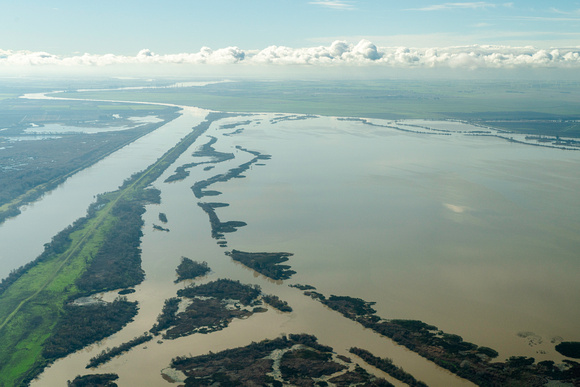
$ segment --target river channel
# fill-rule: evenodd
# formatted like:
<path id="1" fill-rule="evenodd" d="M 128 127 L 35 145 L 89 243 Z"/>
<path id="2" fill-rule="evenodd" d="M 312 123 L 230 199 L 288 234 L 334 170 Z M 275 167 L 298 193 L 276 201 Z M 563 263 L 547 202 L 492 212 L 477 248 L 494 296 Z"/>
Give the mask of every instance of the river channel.
<path id="1" fill-rule="evenodd" d="M 259 114 L 218 120 L 153 184 L 162 191 L 162 203 L 147 207 L 142 245 L 145 280 L 128 299 L 139 301 L 140 309 L 135 321 L 113 336 L 54 363 L 32 384 L 38 386 L 61 386 L 79 374 L 117 372 L 119 385 L 169 385 L 160 374 L 174 356 L 214 352 L 286 333 L 310 333 L 345 356 L 350 346 L 359 346 L 389 359 L 432 387 L 470 384 L 407 350 L 346 319 L 287 285 L 297 283 L 314 285 L 322 294 L 346 295 L 376 302 L 377 314 L 385 318 L 419 319 L 477 344 L 497 349 L 500 360 L 516 354 L 560 361 L 553 344 L 560 341 L 579 341 L 580 301 L 579 261 L 580 237 L 580 152 L 521 145 L 494 137 L 416 133 L 394 129 L 398 124 L 377 119 L 365 123 L 328 117 Z M 95 194 L 116 188 L 130 174 L 147 166 L 204 118 L 204 112 L 186 107 L 180 117 L 81 173 L 0 227 L 0 238 L 17 239 L 12 251 L 3 249 L 1 259 L 16 267 L 33 258 L 51 236 L 83 214 Z M 89 359 L 108 347 L 116 346 L 142 334 L 152 326 L 165 301 L 187 284 L 175 284 L 175 269 L 182 256 L 208 263 L 213 272 L 197 283 L 226 277 L 261 286 L 265 293 L 276 294 L 295 308 L 291 314 L 270 311 L 237 321 L 223 331 L 164 341 L 156 339 L 93 370 L 84 370 Z M 297 273 L 288 281 L 272 281 L 231 260 L 224 252 L 230 249 L 293 253 L 289 263 Z M 220 191 L 219 197 L 196 199 L 190 187 L 195 183 L 240 166 L 254 157 L 244 149 L 273 156 L 252 165 L 240 178 L 214 184 L 209 189 Z M 211 159 L 192 156 L 194 151 L 213 138 L 216 151 L 235 154 L 235 158 L 211 166 L 197 165 L 183 181 L 163 182 L 178 166 Z M 230 204 L 215 210 L 222 221 L 244 221 L 248 225 L 226 235 L 224 249 L 211 236 L 208 217 L 197 204 L 202 200 Z M 161 212 L 167 215 L 166 231 L 155 230 Z M 86 184 L 96 188 L 75 199 Z M 116 171 L 119 165 L 136 163 L 126 170 Z M 23 253 L 21 243 L 36 245 Z M 35 227 L 42 236 L 37 236 L 25 227 Z M 105 293 L 104 298 L 111 299 L 117 295 Z"/>

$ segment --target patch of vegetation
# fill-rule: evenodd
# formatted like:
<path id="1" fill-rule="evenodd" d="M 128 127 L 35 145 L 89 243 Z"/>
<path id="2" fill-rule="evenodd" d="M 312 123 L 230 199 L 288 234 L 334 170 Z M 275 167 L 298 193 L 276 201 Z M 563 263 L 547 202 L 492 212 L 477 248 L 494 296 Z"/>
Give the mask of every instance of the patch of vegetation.
<path id="1" fill-rule="evenodd" d="M 182 257 L 179 265 L 176 270 L 178 278 L 174 281 L 177 282 L 187 279 L 194 279 L 198 277 L 202 276 L 206 274 L 211 270 L 208 265 L 205 261 L 201 263 L 192 260 L 186 257 Z"/>
<path id="2" fill-rule="evenodd" d="M 164 223 L 164 224 L 168 222 L 168 221 L 167 217 L 165 213 L 161 213 L 161 211 L 158 216 L 159 220 L 163 223 Z"/>
<path id="3" fill-rule="evenodd" d="M 116 347 L 109 349 L 104 350 L 98 355 L 90 359 L 90 360 L 86 368 L 94 368 L 102 364 L 107 362 L 113 358 L 125 352 L 127 352 L 133 348 L 148 341 L 152 340 L 153 336 L 148 334 L 144 334 L 126 343 L 124 343 Z"/>
<path id="4" fill-rule="evenodd" d="M 247 225 L 247 223 L 240 221 L 233 221 L 221 222 L 215 211 L 216 208 L 219 208 L 229 206 L 229 204 L 225 203 L 198 203 L 198 206 L 201 207 L 206 214 L 208 214 L 210 222 L 212 238 L 219 240 L 225 240 L 225 233 L 230 233 L 235 232 L 239 228 Z"/>
<path id="5" fill-rule="evenodd" d="M 339 312 L 349 319 L 354 319 L 358 316 L 371 315 L 376 312 L 372 307 L 376 302 L 367 302 L 361 299 L 345 296 L 338 296 L 332 295 L 327 299 L 320 300 L 322 303 Z"/>
<path id="6" fill-rule="evenodd" d="M 297 272 L 291 270 L 289 265 L 282 265 L 281 263 L 288 261 L 288 257 L 294 255 L 290 253 L 280 252 L 269 253 L 264 252 L 253 253 L 240 251 L 235 249 L 230 252 L 226 252 L 226 255 L 230 256 L 233 260 L 237 261 L 267 277 L 276 280 L 284 280 L 289 278 Z"/>
<path id="7" fill-rule="evenodd" d="M 580 342 L 563 342 L 556 345 L 555 349 L 561 354 L 567 357 L 576 358 L 580 358 Z"/>
<path id="8" fill-rule="evenodd" d="M 154 223 L 153 228 L 154 229 L 159 231 L 163 231 L 168 232 L 171 231 L 167 228 L 161 227 L 163 226 L 155 225 Z"/>
<path id="9" fill-rule="evenodd" d="M 90 375 L 78 376 L 72 381 L 67 381 L 67 387 L 115 387 L 119 386 L 113 381 L 118 380 L 119 376 L 115 374 L 110 373 L 108 374 L 94 374 Z"/>
<path id="10" fill-rule="evenodd" d="M 76 282 L 80 292 L 91 293 L 130 287 L 141 283 L 144 278 L 144 272 L 141 267 L 141 252 L 139 247 L 142 234 L 141 229 L 144 223 L 141 216 L 145 211 L 144 203 L 159 203 L 160 191 L 149 189 L 141 194 L 135 196 L 130 200 L 120 200 L 114 207 L 111 214 L 117 219 L 108 236 L 91 261 L 90 270 L 85 271 Z"/>
<path id="11" fill-rule="evenodd" d="M 157 322 L 150 330 L 150 332 L 156 335 L 160 332 L 174 325 L 176 320 L 176 316 L 179 309 L 180 299 L 176 297 L 165 300 L 164 306 L 161 314 L 157 318 Z"/>
<path id="12" fill-rule="evenodd" d="M 425 383 L 417 380 L 410 374 L 398 367 L 394 365 L 391 359 L 380 358 L 363 349 L 354 347 L 350 348 L 349 352 L 363 359 L 366 363 L 375 367 L 387 373 L 396 379 L 401 381 L 411 387 L 428 387 Z"/>
<path id="13" fill-rule="evenodd" d="M 292 312 L 293 310 L 288 304 L 286 301 L 281 300 L 278 296 L 274 295 L 263 295 L 262 300 L 271 306 L 278 310 L 282 312 Z"/>
<path id="14" fill-rule="evenodd" d="M 211 297 L 220 300 L 237 300 L 244 305 L 250 305 L 261 293 L 260 287 L 256 285 L 248 285 L 229 279 L 219 279 L 208 283 L 200 285 L 192 285 L 178 291 L 178 296 L 190 298 L 201 297 Z"/>
<path id="15" fill-rule="evenodd" d="M 267 160 L 271 158 L 271 155 L 262 154 L 259 152 L 249 150 L 239 146 L 235 148 L 254 155 L 255 157 L 249 161 L 229 170 L 229 171 L 224 174 L 217 175 L 205 180 L 197 181 L 191 188 L 196 198 L 200 199 L 206 196 L 216 196 L 221 194 L 221 192 L 213 190 L 206 190 L 206 188 L 213 184 L 220 182 L 226 182 L 233 178 L 241 178 L 245 176 L 241 175 L 250 168 L 254 164 L 261 160 Z"/>
<path id="16" fill-rule="evenodd" d="M 261 303 L 258 299 L 261 293 L 260 288 L 256 286 L 247 285 L 228 279 L 218 279 L 218 280 L 197 286 L 193 285 L 179 290 L 177 296 L 189 298 L 189 304 L 182 313 L 178 313 L 179 299 L 175 298 L 166 301 L 162 314 L 158 318 L 158 323 L 151 329 L 151 333 L 158 333 L 162 330 L 167 329 L 163 337 L 167 339 L 172 339 L 196 333 L 208 333 L 224 329 L 235 318 L 244 318 L 261 311 L 256 308 L 247 309 L 244 307 L 252 307 Z"/>
<path id="17" fill-rule="evenodd" d="M 52 334 L 44 344 L 43 355 L 46 359 L 51 360 L 63 357 L 84 347 L 107 337 L 118 331 L 131 321 L 137 313 L 137 303 L 120 298 L 109 304 L 93 304 L 82 306 L 65 305 L 64 313 L 56 325 Z"/>
<path id="18" fill-rule="evenodd" d="M 185 386 L 235 385 L 271 385 L 275 386 L 290 385 L 306 386 L 321 385 L 328 385 L 324 380 L 328 378 L 330 382 L 340 386 L 353 385 L 353 381 L 366 386 L 392 386 L 383 379 L 376 378 L 350 362 L 346 362 L 332 353 L 332 348 L 318 343 L 316 337 L 308 335 L 295 335 L 291 334 L 272 340 L 266 340 L 243 347 L 195 357 L 179 357 L 172 360 L 171 367 L 183 372 L 187 377 L 185 381 Z M 274 354 L 281 352 L 283 357 L 278 361 L 274 361 L 279 357 Z"/>
<path id="19" fill-rule="evenodd" d="M 290 284 L 289 287 L 297 288 L 297 289 L 305 291 L 306 290 L 315 290 L 317 289 L 313 286 L 309 285 L 293 284 Z"/>
<path id="20" fill-rule="evenodd" d="M 185 164 L 177 168 L 174 174 L 168 177 L 164 182 L 170 182 L 182 180 L 189 176 L 189 171 L 187 170 L 199 165 L 208 164 L 215 164 L 232 159 L 235 157 L 233 153 L 227 153 L 219 152 L 215 150 L 212 145 L 216 143 L 218 139 L 210 135 L 210 141 L 200 147 L 200 149 L 194 152 L 192 156 L 197 157 L 208 157 L 212 160 L 196 163 L 191 163 Z"/>
<path id="21" fill-rule="evenodd" d="M 227 327 L 234 318 L 246 318 L 252 315 L 253 311 L 242 309 L 239 305 L 233 304 L 213 298 L 203 299 L 197 298 L 193 298 L 187 307 L 184 312 L 177 314 L 172 327 L 168 329 L 162 337 L 166 339 L 172 339 L 197 333 L 205 334 L 221 330 Z"/>

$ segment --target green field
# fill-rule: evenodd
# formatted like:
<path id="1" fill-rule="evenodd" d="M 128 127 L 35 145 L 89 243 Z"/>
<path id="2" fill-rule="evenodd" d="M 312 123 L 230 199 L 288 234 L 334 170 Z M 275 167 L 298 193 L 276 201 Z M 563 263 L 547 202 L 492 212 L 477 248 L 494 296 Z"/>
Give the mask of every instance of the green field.
<path id="1" fill-rule="evenodd" d="M 198 107 L 221 111 L 250 112 L 275 112 L 392 119 L 419 118 L 430 119 L 458 119 L 480 122 L 511 130 L 536 134 L 551 134 L 574 137 L 580 137 L 580 128 L 576 120 L 580 119 L 580 84 L 576 82 L 496 81 L 430 81 L 379 80 L 375 81 L 284 81 L 276 82 L 244 81 L 214 84 L 201 87 L 188 87 L 176 88 L 70 93 L 57 94 L 62 97 L 108 99 L 169 103 Z"/>

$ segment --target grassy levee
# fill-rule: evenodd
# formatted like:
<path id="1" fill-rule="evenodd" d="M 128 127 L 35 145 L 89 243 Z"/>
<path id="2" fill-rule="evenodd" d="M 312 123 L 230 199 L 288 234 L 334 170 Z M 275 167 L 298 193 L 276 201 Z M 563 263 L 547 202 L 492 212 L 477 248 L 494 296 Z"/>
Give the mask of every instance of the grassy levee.
<path id="1" fill-rule="evenodd" d="M 144 171 L 127 180 L 119 190 L 101 196 L 105 204 L 88 217 L 78 221 L 66 244 L 60 246 L 59 250 L 49 254 L 45 251 L 43 257 L 11 283 L 0 295 L 0 387 L 23 385 L 32 376 L 37 374 L 50 362 L 42 356 L 43 344 L 51 334 L 62 312 L 66 302 L 80 293 L 74 282 L 87 270 L 90 270 L 91 261 L 107 238 L 117 219 L 113 210 L 120 201 L 142 196 L 141 192 L 160 176 L 209 126 L 213 120 L 220 118 L 224 115 L 214 114 L 195 128 L 176 145 Z"/>

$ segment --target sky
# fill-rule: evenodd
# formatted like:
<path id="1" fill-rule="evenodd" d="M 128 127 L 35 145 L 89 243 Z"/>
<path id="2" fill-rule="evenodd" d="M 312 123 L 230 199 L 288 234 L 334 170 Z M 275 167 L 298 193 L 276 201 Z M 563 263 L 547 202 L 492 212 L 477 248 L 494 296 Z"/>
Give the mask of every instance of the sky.
<path id="1" fill-rule="evenodd" d="M 479 68 L 580 68 L 580 1 L 478 1 L 470 2 L 362 0 L 168 0 L 161 1 L 141 0 L 1 0 L 0 5 L 0 73 L 14 67 L 47 66 L 90 67 L 147 64 L 200 65 L 262 65 L 349 66 L 369 65 L 388 68 L 431 68 L 436 67 L 474 69 Z"/>

